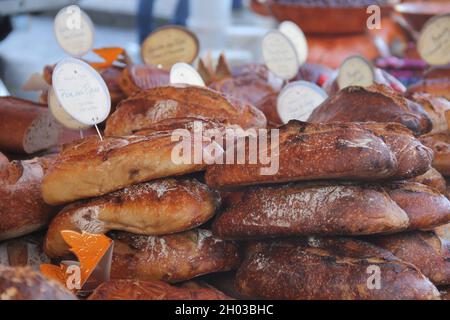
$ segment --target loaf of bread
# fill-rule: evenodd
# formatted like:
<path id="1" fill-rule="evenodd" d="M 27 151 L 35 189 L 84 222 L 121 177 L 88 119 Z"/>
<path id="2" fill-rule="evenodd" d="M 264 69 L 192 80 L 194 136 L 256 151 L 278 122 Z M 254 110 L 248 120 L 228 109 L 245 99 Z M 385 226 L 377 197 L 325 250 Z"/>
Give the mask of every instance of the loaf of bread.
<path id="1" fill-rule="evenodd" d="M 450 100 L 450 78 L 434 78 L 430 79 L 424 79 L 418 82 L 413 84 L 408 87 L 408 92 L 413 93 L 427 93 L 446 98 L 448 100 Z"/>
<path id="2" fill-rule="evenodd" d="M 229 300 L 231 299 L 219 291 L 211 288 L 181 288 L 159 281 L 147 281 L 125 280 L 112 280 L 102 284 L 89 296 L 88 300 Z"/>
<path id="3" fill-rule="evenodd" d="M 434 230 L 436 234 L 440 237 L 449 241 L 450 241 L 450 224 L 446 224 L 438 227 Z"/>
<path id="4" fill-rule="evenodd" d="M 120 232 L 113 234 L 114 248 L 111 269 L 111 279 L 162 280 L 166 282 L 179 282 L 188 280 L 201 275 L 217 272 L 227 271 L 235 269 L 239 266 L 240 262 L 237 245 L 214 237 L 210 231 L 197 229 L 187 232 L 163 236 L 146 236 Z"/>
<path id="5" fill-rule="evenodd" d="M 412 232 L 381 236 L 369 237 L 366 240 L 391 252 L 397 257 L 414 265 L 437 286 L 450 285 L 450 242 L 438 236 L 432 231 L 429 232 L 417 231 Z"/>
<path id="6" fill-rule="evenodd" d="M 446 176 L 450 176 L 450 133 L 438 133 L 436 134 L 430 134 L 420 137 L 421 142 L 428 147 L 433 150 L 434 154 L 433 167 L 437 169 L 442 175 Z"/>
<path id="7" fill-rule="evenodd" d="M 337 179 L 373 180 L 384 179 L 394 176 L 398 170 L 397 161 L 394 154 L 383 140 L 370 131 L 356 124 L 313 124 L 296 121 L 292 121 L 279 129 L 279 139 L 271 140 L 272 132 L 267 133 L 267 145 L 259 148 L 259 154 L 267 155 L 273 163 L 263 165 L 259 156 L 257 164 L 250 164 L 249 157 L 249 143 L 245 143 L 245 164 L 219 164 L 208 166 L 206 174 L 206 182 L 213 187 L 225 187 L 310 180 Z M 266 137 L 261 136 L 264 142 Z M 263 168 L 268 172 L 263 172 Z"/>
<path id="8" fill-rule="evenodd" d="M 141 65 L 131 65 L 124 68 L 121 75 L 119 84 L 121 89 L 125 94 L 128 97 L 132 96 L 140 91 L 148 89 L 160 87 L 169 85 L 170 81 L 170 77 L 168 72 L 162 69 L 160 69 L 154 66 L 139 64 Z"/>
<path id="9" fill-rule="evenodd" d="M 203 170 L 205 166 L 203 163 L 197 164 L 193 163 L 182 163 L 172 160 L 173 149 L 180 143 L 172 141 L 170 132 L 157 132 L 150 135 L 143 136 L 115 137 L 108 137 L 101 140 L 95 136 L 88 137 L 72 144 L 64 149 L 57 158 L 52 168 L 45 176 L 42 187 L 43 199 L 50 204 L 63 204 L 78 200 L 106 194 L 123 188 L 129 185 L 170 176 L 176 176 Z M 205 146 L 211 145 L 205 142 Z"/>
<path id="10" fill-rule="evenodd" d="M 437 96 L 425 93 L 413 93 L 408 96 L 413 100 L 422 105 L 430 118 L 432 122 L 432 131 L 429 133 L 438 133 L 445 132 L 449 131 L 449 127 L 445 116 L 446 112 L 450 110 L 450 101 L 442 97 Z"/>
<path id="11" fill-rule="evenodd" d="M 161 87 L 143 91 L 128 99 L 123 101 L 115 112 L 108 119 L 105 130 L 105 134 L 109 136 L 118 136 L 127 135 L 146 128 L 152 124 L 165 119 L 185 117 L 200 117 L 214 119 L 223 121 L 229 124 L 237 124 L 245 129 L 253 127 L 260 128 L 266 128 L 266 119 L 263 113 L 254 107 L 228 98 L 217 92 L 207 88 L 179 85 L 177 86 Z"/>
<path id="12" fill-rule="evenodd" d="M 423 134 L 432 131 L 432 124 L 430 119 L 422 106 L 412 101 L 407 99 L 402 95 L 392 89 L 382 85 L 373 85 L 367 88 L 350 86 L 329 97 L 326 101 L 316 108 L 308 120 L 314 123 L 345 122 L 395 122 L 403 124 L 407 127 L 416 135 Z"/>
<path id="13" fill-rule="evenodd" d="M 47 108 L 42 105 L 29 101 L 11 97 L 0 97 L 0 150 L 15 153 L 23 153 L 30 154 L 45 150 L 57 145 L 60 128 L 60 126 L 52 116 Z"/>
<path id="14" fill-rule="evenodd" d="M 82 231 L 92 233 L 104 233 L 114 230 L 128 231 L 136 234 L 155 235 L 161 235 L 179 232 L 194 228 L 204 223 L 210 219 L 220 205 L 220 196 L 203 184 L 194 179 L 164 179 L 130 186 L 124 189 L 101 197 L 72 204 L 63 209 L 52 221 L 48 230 L 45 242 L 45 250 L 50 257 L 63 257 L 70 254 L 69 248 L 62 238 L 61 231 L 65 230 Z"/>
<path id="15" fill-rule="evenodd" d="M 68 290 L 63 286 L 55 281 L 49 279 L 27 267 L 9 267 L 0 265 L 0 300 L 76 300 L 76 297 Z"/>
<path id="16" fill-rule="evenodd" d="M 0 170 L 3 170 L 5 168 L 9 165 L 9 161 L 7 157 L 2 153 L 0 151 Z"/>
<path id="17" fill-rule="evenodd" d="M 277 101 L 279 93 L 275 92 L 266 96 L 255 105 L 256 107 L 264 113 L 267 119 L 268 124 L 268 128 L 276 128 L 282 125 L 283 121 L 281 120 L 277 110 Z"/>
<path id="18" fill-rule="evenodd" d="M 430 230 L 436 227 L 450 222 L 450 202 L 447 197 L 436 190 L 427 186 L 413 182 L 397 182 L 388 184 L 383 187 L 388 193 L 391 198 L 406 212 L 409 218 L 408 230 Z"/>
<path id="19" fill-rule="evenodd" d="M 183 129 L 188 130 L 192 132 L 196 129 L 196 126 L 201 125 L 204 130 L 220 130 L 217 132 L 223 133 L 228 126 L 222 122 L 216 120 L 197 117 L 186 117 L 182 118 L 171 118 L 160 121 L 150 125 L 146 128 L 138 131 L 133 134 L 139 135 L 143 135 L 145 136 L 156 132 L 167 131 L 173 131 L 179 129 Z M 203 138 L 206 138 L 206 134 L 203 134 Z"/>
<path id="20" fill-rule="evenodd" d="M 420 183 L 428 186 L 438 191 L 442 194 L 447 196 L 447 184 L 445 178 L 436 169 L 432 168 L 424 174 L 416 177 L 410 180 L 410 181 Z"/>
<path id="21" fill-rule="evenodd" d="M 3 166 L 0 173 L 0 241 L 18 237 L 31 233 L 44 227 L 47 225 L 55 212 L 56 209 L 46 204 L 42 198 L 41 189 L 42 180 L 52 160 L 45 158 L 37 158 L 33 160 L 19 161 L 14 161 Z"/>
<path id="22" fill-rule="evenodd" d="M 347 239 L 324 239 L 314 238 L 307 242 L 302 240 L 280 241 L 257 244 L 252 253 L 243 263 L 237 272 L 236 281 L 237 290 L 247 298 L 260 299 L 334 300 L 394 300 L 439 299 L 439 291 L 416 267 L 397 258 L 387 251 L 364 242 Z"/>
<path id="23" fill-rule="evenodd" d="M 292 184 L 274 187 L 255 187 L 243 192 L 240 199 L 234 202 L 232 206 L 228 208 L 214 221 L 213 230 L 217 236 L 227 239 L 239 239 L 315 235 L 360 235 L 403 231 L 408 227 L 409 220 L 406 214 L 389 196 L 382 188 L 375 186 L 329 183 L 313 184 L 307 183 L 305 184 Z"/>
<path id="24" fill-rule="evenodd" d="M 24 266 L 22 267 L 28 266 L 34 270 L 39 271 L 41 263 L 42 264 L 50 263 L 50 259 L 45 253 L 43 249 L 43 242 L 44 238 L 42 234 L 38 233 L 19 238 L 1 242 L 0 245 L 0 265 L 4 265 L 13 267 Z"/>

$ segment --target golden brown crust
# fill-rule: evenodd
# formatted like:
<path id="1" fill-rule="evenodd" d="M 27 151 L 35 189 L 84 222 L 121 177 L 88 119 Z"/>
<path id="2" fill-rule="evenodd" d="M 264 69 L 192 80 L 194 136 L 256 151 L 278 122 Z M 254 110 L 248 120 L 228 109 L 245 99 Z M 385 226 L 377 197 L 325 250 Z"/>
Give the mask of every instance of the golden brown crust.
<path id="1" fill-rule="evenodd" d="M 449 128 L 446 120 L 445 113 L 450 110 L 450 101 L 442 97 L 441 97 L 426 93 L 412 93 L 410 95 L 411 99 L 422 105 L 427 113 L 431 120 L 433 125 L 433 130 L 429 133 L 436 133 L 445 132 L 449 130 Z"/>
<path id="2" fill-rule="evenodd" d="M 429 93 L 437 96 L 441 96 L 450 101 L 450 78 L 432 78 L 430 79 L 425 79 L 418 82 L 408 87 L 408 92 L 412 93 L 416 92 L 423 93 Z"/>
<path id="3" fill-rule="evenodd" d="M 167 86 L 169 83 L 169 73 L 162 69 L 158 69 L 157 67 L 148 65 L 131 65 L 123 69 L 121 77 L 119 83 L 120 88 L 125 94 L 128 97 L 132 96 L 142 90 L 164 86 Z"/>
<path id="4" fill-rule="evenodd" d="M 283 123 L 279 116 L 277 109 L 277 105 L 278 93 L 273 93 L 266 96 L 256 104 L 255 105 L 256 107 L 262 111 L 265 115 L 267 119 L 269 128 L 276 128 L 282 125 Z"/>
<path id="5" fill-rule="evenodd" d="M 431 121 L 422 107 L 418 104 L 405 98 L 400 94 L 384 85 L 373 85 L 367 88 L 359 87 L 348 87 L 340 91 L 335 95 L 332 96 L 317 108 L 313 112 L 309 119 L 310 122 L 318 123 L 341 122 L 395 122 L 403 124 L 417 135 L 423 134 L 431 131 L 432 127 Z"/>
<path id="6" fill-rule="evenodd" d="M 29 268 L 17 267 L 13 268 L 0 265 L 0 300 L 76 300 L 76 298 L 73 294 L 60 284 L 52 280 L 46 278 L 38 272 L 36 272 Z"/>
<path id="7" fill-rule="evenodd" d="M 111 278 L 116 279 L 161 280 L 168 282 L 176 282 L 185 281 L 201 275 L 235 269 L 239 266 L 240 261 L 237 245 L 214 237 L 210 231 L 197 229 L 187 232 L 157 237 L 136 235 L 122 232 L 113 234 L 115 244 L 111 269 Z"/>
<path id="8" fill-rule="evenodd" d="M 179 129 L 184 129 L 193 132 L 197 123 L 203 125 L 203 130 L 221 130 L 221 133 L 227 126 L 222 122 L 211 119 L 208 119 L 196 117 L 185 117 L 183 118 L 174 118 L 166 119 L 150 125 L 146 128 L 138 131 L 133 134 L 140 135 L 147 135 L 152 134 L 156 132 L 167 131 L 173 131 Z"/>
<path id="9" fill-rule="evenodd" d="M 160 235 L 176 233 L 197 227 L 210 219 L 220 205 L 220 198 L 217 193 L 211 190 L 205 185 L 194 179 L 165 179 L 131 186 L 124 189 L 98 198 L 80 202 L 67 206 L 52 220 L 48 230 L 45 242 L 45 252 L 52 257 L 63 257 L 70 254 L 69 248 L 62 238 L 60 232 L 66 230 L 82 231 L 96 234 L 116 230 L 126 231 L 138 234 L 153 235 Z"/>
<path id="10" fill-rule="evenodd" d="M 428 186 L 438 191 L 444 195 L 448 194 L 447 193 L 447 187 L 445 178 L 444 178 L 436 169 L 432 168 L 424 174 L 416 177 L 410 180 L 410 181 L 420 183 Z"/>
<path id="11" fill-rule="evenodd" d="M 414 265 L 437 286 L 450 284 L 450 242 L 439 237 L 433 232 L 427 232 L 417 231 L 415 232 L 403 233 L 391 235 L 372 237 L 365 239 L 391 252 L 397 257 Z"/>
<path id="12" fill-rule="evenodd" d="M 41 185 L 44 173 L 51 160 L 49 159 L 37 158 L 33 160 L 21 161 L 14 161 L 4 166 L 0 173 L 0 240 L 4 240 L 19 237 L 33 232 L 47 225 L 55 212 L 55 209 L 45 203 L 41 194 Z"/>
<path id="13" fill-rule="evenodd" d="M 434 156 L 433 167 L 437 169 L 442 175 L 446 176 L 450 176 L 450 133 L 438 133 L 436 134 L 431 134 L 420 137 L 421 142 L 425 145 L 433 150 Z"/>
<path id="14" fill-rule="evenodd" d="M 389 196 L 382 188 L 374 186 L 328 183 L 321 184 L 293 184 L 277 187 L 257 187 L 246 190 L 243 196 L 214 221 L 213 227 L 214 233 L 220 237 L 228 239 L 238 239 L 289 236 L 301 236 L 317 234 L 324 235 L 361 235 L 401 231 L 407 228 L 409 220 L 406 214 Z"/>
<path id="15" fill-rule="evenodd" d="M 106 194 L 123 188 L 129 185 L 170 176 L 176 176 L 203 170 L 205 164 L 191 164 L 177 163 L 172 160 L 172 152 L 179 142 L 171 141 L 171 132 L 159 132 L 146 136 L 133 136 L 117 138 L 113 137 L 105 137 L 102 142 L 97 136 L 91 136 L 67 146 L 56 159 L 55 164 L 45 177 L 42 186 L 43 197 L 46 202 L 52 204 L 62 204 L 77 200 Z"/>
<path id="16" fill-rule="evenodd" d="M 179 288 L 160 281 L 147 281 L 125 280 L 112 280 L 102 284 L 90 295 L 89 300 L 228 300 L 232 299 L 219 291 L 211 288 Z"/>
<path id="17" fill-rule="evenodd" d="M 273 153 L 275 159 L 279 149 L 279 170 L 270 175 L 262 175 L 262 168 L 268 169 L 271 165 L 262 165 L 259 158 L 258 164 L 249 164 L 249 142 L 245 144 L 246 164 L 228 164 L 208 166 L 206 176 L 207 184 L 214 187 L 225 187 L 296 181 L 334 179 L 377 180 L 391 177 L 397 173 L 397 163 L 394 154 L 382 140 L 370 131 L 356 124 L 314 124 L 297 121 L 292 121 L 279 129 L 279 142 L 270 140 L 272 132 L 268 133 L 267 149 L 260 151 L 270 157 Z"/>
<path id="18" fill-rule="evenodd" d="M 229 124 L 236 124 L 244 128 L 265 128 L 266 124 L 266 120 L 264 114 L 254 107 L 250 105 L 246 105 L 234 100 L 227 98 L 223 95 L 207 88 L 177 85 L 179 86 L 160 87 L 143 91 L 128 99 L 123 101 L 118 107 L 117 111 L 112 114 L 109 118 L 106 125 L 105 134 L 109 136 L 117 136 L 126 135 L 139 130 L 144 129 L 154 123 L 165 119 L 185 117 L 200 117 L 213 119 L 225 122 Z"/>
<path id="19" fill-rule="evenodd" d="M 450 241 L 450 224 L 447 224 L 440 226 L 434 229 L 436 230 L 434 230 L 438 236 L 442 238 L 448 240 L 446 241 Z"/>
<path id="20" fill-rule="evenodd" d="M 360 241 L 347 239 L 310 239 L 308 243 L 300 240 L 284 241 L 261 244 L 247 260 L 243 263 L 238 271 L 236 279 L 236 286 L 239 292 L 249 298 L 276 299 L 335 300 L 356 300 L 439 299 L 439 292 L 431 282 L 413 266 L 398 259 L 388 252 Z M 374 273 L 368 267 L 378 269 L 381 273 L 381 288 L 369 289 L 370 276 Z"/>

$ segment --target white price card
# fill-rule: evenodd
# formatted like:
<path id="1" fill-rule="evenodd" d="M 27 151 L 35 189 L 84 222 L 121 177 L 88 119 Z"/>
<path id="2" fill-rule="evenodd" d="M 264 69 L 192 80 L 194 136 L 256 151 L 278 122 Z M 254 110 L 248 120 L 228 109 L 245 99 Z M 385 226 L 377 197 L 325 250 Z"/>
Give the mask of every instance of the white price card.
<path id="1" fill-rule="evenodd" d="M 88 15 L 75 5 L 74 5 L 61 9 L 54 19 L 54 31 L 57 42 L 65 52 L 74 57 L 81 57 L 88 53 L 92 49 L 94 42 L 94 27 L 92 22 Z"/>
<path id="2" fill-rule="evenodd" d="M 283 88 L 278 97 L 277 102 L 277 108 L 278 114 L 283 123 L 287 123 L 291 120 L 307 121 L 314 110 L 329 97 L 326 92 L 318 86 L 313 83 L 304 81 L 297 81 L 289 84 Z"/>
<path id="3" fill-rule="evenodd" d="M 105 82 L 96 70 L 86 63 L 78 59 L 70 58 L 66 58 L 57 64 L 54 70 L 52 78 L 52 82 L 55 94 L 62 107 L 71 117 L 85 125 L 93 126 L 102 122 L 108 117 L 111 109 L 111 103 L 110 94 Z"/>
<path id="4" fill-rule="evenodd" d="M 434 17 L 426 23 L 421 32 L 418 40 L 417 47 L 419 53 L 424 60 L 431 65 L 445 65 L 450 63 L 450 13 L 443 15 Z"/>
<path id="5" fill-rule="evenodd" d="M 360 86 L 365 87 L 369 86 L 373 84 L 375 80 L 375 74 L 374 69 L 371 63 L 367 61 L 364 57 L 360 56 L 351 56 L 344 61 L 340 66 L 337 80 L 340 90 L 349 86 Z"/>
<path id="6" fill-rule="evenodd" d="M 50 88 L 48 92 L 48 106 L 50 111 L 56 120 L 60 123 L 66 127 L 70 129 L 77 129 L 82 130 L 90 127 L 81 123 L 76 120 L 63 109 L 58 100 L 54 92 L 53 88 Z"/>
<path id="7" fill-rule="evenodd" d="M 262 42 L 262 52 L 265 63 L 269 70 L 275 74 L 275 75 L 284 80 L 290 80 L 297 75 L 300 65 L 296 49 L 288 37 L 279 31 L 270 31 L 264 38 Z"/>
<path id="8" fill-rule="evenodd" d="M 175 63 L 171 69 L 170 74 L 170 84 L 186 84 L 198 86 L 205 86 L 204 81 L 198 72 L 190 65 L 186 63 Z"/>
<path id="9" fill-rule="evenodd" d="M 280 24 L 278 29 L 282 33 L 287 36 L 294 46 L 296 50 L 300 66 L 306 62 L 308 55 L 308 46 L 306 38 L 303 32 L 299 26 L 293 22 L 289 21 L 285 21 Z"/>

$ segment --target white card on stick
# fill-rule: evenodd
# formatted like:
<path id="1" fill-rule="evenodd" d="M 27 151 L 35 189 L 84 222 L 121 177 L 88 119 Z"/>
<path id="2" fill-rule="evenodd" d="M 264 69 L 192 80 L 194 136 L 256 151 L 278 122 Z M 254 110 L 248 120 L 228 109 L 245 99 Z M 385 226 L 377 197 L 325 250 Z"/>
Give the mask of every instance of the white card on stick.
<path id="1" fill-rule="evenodd" d="M 198 72 L 190 65 L 186 63 L 175 63 L 171 69 L 170 74 L 170 84 L 186 84 L 198 86 L 205 86 L 204 81 Z"/>
<path id="2" fill-rule="evenodd" d="M 93 126 L 102 122 L 108 117 L 111 109 L 111 103 L 110 94 L 105 82 L 96 70 L 86 63 L 80 60 L 72 58 L 66 58 L 57 64 L 53 72 L 52 81 L 55 94 L 63 109 L 72 117 L 79 122 L 86 125 Z"/>
<path id="3" fill-rule="evenodd" d="M 94 27 L 92 22 L 88 15 L 84 12 L 76 5 L 72 5 L 64 8 L 57 14 L 54 20 L 54 31 L 57 42 L 65 52 L 74 57 L 82 57 L 90 51 L 94 43 Z"/>
<path id="4" fill-rule="evenodd" d="M 328 98 L 328 96 L 325 91 L 318 86 L 312 83 L 304 81 L 297 81 L 289 84 L 283 88 L 278 97 L 277 102 L 277 108 L 278 114 L 283 123 L 287 123 L 291 120 L 307 121 L 312 112 L 323 102 Z"/>
<path id="5" fill-rule="evenodd" d="M 48 107 L 50 111 L 56 120 L 60 123 L 66 127 L 70 129 L 76 129 L 80 130 L 85 129 L 90 127 L 81 123 L 76 120 L 62 108 L 54 92 L 53 88 L 50 88 L 48 92 Z"/>
<path id="6" fill-rule="evenodd" d="M 296 49 L 288 37 L 279 31 L 270 31 L 264 38 L 262 42 L 262 52 L 265 63 L 269 70 L 284 80 L 290 80 L 297 75 L 300 64 Z"/>
<path id="7" fill-rule="evenodd" d="M 341 64 L 337 80 L 340 90 L 349 86 L 360 86 L 365 87 L 369 86 L 373 84 L 375 80 L 375 75 L 373 67 L 364 57 L 360 56 L 352 56 L 348 58 Z"/>
<path id="8" fill-rule="evenodd" d="M 302 65 L 306 62 L 308 55 L 308 46 L 306 38 L 303 32 L 299 26 L 293 22 L 289 21 L 283 21 L 279 26 L 279 31 L 286 35 L 295 47 L 300 65 Z"/>
<path id="9" fill-rule="evenodd" d="M 434 17 L 426 23 L 421 32 L 417 45 L 418 52 L 425 61 L 431 65 L 445 65 L 450 63 L 450 13 L 443 15 Z"/>

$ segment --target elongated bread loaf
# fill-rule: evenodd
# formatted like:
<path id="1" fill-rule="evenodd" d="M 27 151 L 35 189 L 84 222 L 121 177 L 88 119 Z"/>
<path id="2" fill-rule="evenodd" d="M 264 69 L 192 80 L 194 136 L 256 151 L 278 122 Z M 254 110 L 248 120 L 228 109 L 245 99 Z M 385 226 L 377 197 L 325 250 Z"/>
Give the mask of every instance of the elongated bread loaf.
<path id="1" fill-rule="evenodd" d="M 450 110 L 450 101 L 443 97 L 437 96 L 431 94 L 423 93 L 413 93 L 409 95 L 411 99 L 422 105 L 430 118 L 433 124 L 433 128 L 430 134 L 437 133 L 446 132 L 450 129 L 448 125 L 446 120 L 445 113 Z"/>
<path id="2" fill-rule="evenodd" d="M 256 187 L 246 190 L 238 201 L 234 201 L 233 205 L 215 220 L 213 226 L 214 233 L 220 237 L 228 239 L 240 239 L 287 236 L 315 235 L 357 235 L 396 232 L 406 229 L 409 223 L 408 216 L 389 196 L 382 188 L 374 186 L 328 183 L 320 184 L 293 184 L 277 187 Z"/>
<path id="3" fill-rule="evenodd" d="M 308 244 L 301 240 L 281 241 L 259 244 L 251 255 L 244 262 L 239 269 L 236 278 L 236 286 L 239 292 L 249 298 L 274 299 L 325 300 L 358 300 L 439 299 L 439 293 L 436 287 L 415 267 L 393 256 L 390 252 L 361 241 L 346 239 L 310 239 Z"/>
<path id="4" fill-rule="evenodd" d="M 102 284 L 89 296 L 89 300 L 229 300 L 231 299 L 221 292 L 211 288 L 181 288 L 159 281 L 147 281 L 125 280 L 112 280 Z"/>
<path id="5" fill-rule="evenodd" d="M 433 167 L 437 169 L 442 175 L 446 176 L 450 176 L 450 133 L 439 133 L 437 134 L 431 134 L 420 137 L 421 142 L 425 145 L 433 150 L 434 154 Z"/>
<path id="6" fill-rule="evenodd" d="M 447 193 L 447 184 L 445 178 L 436 169 L 432 168 L 424 174 L 411 179 L 412 182 L 415 182 L 423 184 L 435 189 L 444 195 L 448 194 Z"/>
<path id="7" fill-rule="evenodd" d="M 367 237 L 366 240 L 390 251 L 397 257 L 414 265 L 437 286 L 450 285 L 450 242 L 438 236 L 433 232 L 425 232 L 418 231 L 384 236 Z"/>
<path id="8" fill-rule="evenodd" d="M 113 137 L 104 138 L 103 141 L 94 136 L 86 138 L 66 147 L 57 158 L 55 164 L 45 177 L 42 186 L 43 199 L 50 204 L 62 204 L 77 200 L 103 195 L 123 188 L 129 185 L 170 176 L 175 176 L 203 170 L 206 165 L 202 164 L 173 162 L 172 152 L 179 143 L 172 141 L 170 132 L 157 132 L 150 135 L 142 136 L 133 136 L 117 138 Z"/>
<path id="9" fill-rule="evenodd" d="M 240 261 L 237 245 L 214 237 L 210 231 L 197 229 L 188 232 L 163 236 L 147 236 L 124 233 L 116 233 L 112 235 L 115 243 L 111 268 L 111 279 L 162 280 L 168 282 L 176 282 L 185 281 L 201 275 L 235 269 L 239 266 Z"/>
<path id="10" fill-rule="evenodd" d="M 143 91 L 128 99 L 119 104 L 118 108 L 108 119 L 105 130 L 105 134 L 109 136 L 118 136 L 127 135 L 145 128 L 156 122 L 166 119 L 172 118 L 189 117 L 200 117 L 214 119 L 225 122 L 229 124 L 236 124 L 244 128 L 266 128 L 266 119 L 263 113 L 251 105 L 246 105 L 226 97 L 222 94 L 207 88 L 180 85 L 180 86 L 159 87 Z"/>
<path id="11" fill-rule="evenodd" d="M 383 141 L 371 131 L 363 128 L 357 124 L 313 124 L 296 121 L 291 121 L 277 131 L 270 131 L 267 136 L 259 135 L 258 142 L 268 142 L 265 146 L 260 143 L 259 152 L 254 148 L 250 148 L 250 143 L 246 139 L 245 148 L 245 164 L 241 164 L 236 161 L 232 164 L 212 165 L 207 168 L 206 179 L 208 185 L 215 187 L 226 187 L 308 180 L 339 179 L 370 180 L 385 179 L 395 175 L 398 167 L 395 155 Z M 250 152 L 257 155 L 257 164 L 250 164 Z M 261 154 L 268 156 L 269 164 L 262 164 Z M 272 134 L 279 134 L 279 139 L 272 139 Z M 227 154 L 229 149 L 227 145 Z"/>
<path id="12" fill-rule="evenodd" d="M 80 202 L 67 206 L 53 219 L 48 230 L 45 242 L 45 250 L 50 257 L 64 257 L 70 253 L 69 248 L 60 235 L 62 230 L 82 231 L 92 233 L 105 233 L 112 230 L 119 230 L 148 235 L 161 235 L 179 232 L 194 228 L 204 223 L 210 219 L 220 205 L 220 198 L 217 193 L 211 190 L 205 185 L 194 179 L 190 180 L 165 179 L 131 186 L 124 189 L 98 198 Z"/>

